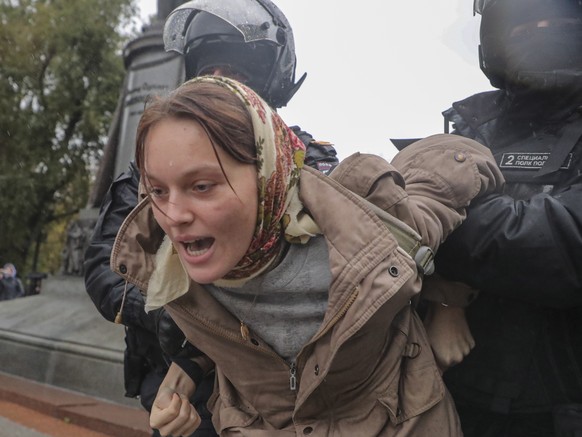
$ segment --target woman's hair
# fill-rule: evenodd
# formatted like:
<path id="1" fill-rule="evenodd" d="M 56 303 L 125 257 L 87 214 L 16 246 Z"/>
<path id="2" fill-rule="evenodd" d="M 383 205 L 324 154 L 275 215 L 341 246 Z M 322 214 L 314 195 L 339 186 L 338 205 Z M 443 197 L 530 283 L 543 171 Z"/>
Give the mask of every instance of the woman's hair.
<path id="1" fill-rule="evenodd" d="M 145 176 L 145 141 L 150 130 L 160 121 L 171 118 L 196 121 L 201 125 L 209 137 L 217 157 L 216 146 L 220 147 L 238 161 L 248 164 L 254 164 L 256 160 L 256 149 L 251 116 L 241 99 L 231 91 L 216 83 L 202 82 L 186 82 L 167 96 L 155 96 L 147 103 L 138 125 L 136 140 L 136 163 L 141 173 Z"/>

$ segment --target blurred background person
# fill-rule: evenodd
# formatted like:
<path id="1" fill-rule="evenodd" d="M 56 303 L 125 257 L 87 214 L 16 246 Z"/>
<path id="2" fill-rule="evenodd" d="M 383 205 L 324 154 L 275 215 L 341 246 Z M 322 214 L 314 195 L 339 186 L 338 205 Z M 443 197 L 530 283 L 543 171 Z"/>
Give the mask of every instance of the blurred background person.
<path id="1" fill-rule="evenodd" d="M 17 271 L 15 266 L 11 263 L 6 263 L 3 267 L 0 276 L 1 276 L 0 283 L 0 300 L 8 300 L 17 298 L 25 296 L 25 291 L 23 285 L 21 281 L 17 276 Z"/>

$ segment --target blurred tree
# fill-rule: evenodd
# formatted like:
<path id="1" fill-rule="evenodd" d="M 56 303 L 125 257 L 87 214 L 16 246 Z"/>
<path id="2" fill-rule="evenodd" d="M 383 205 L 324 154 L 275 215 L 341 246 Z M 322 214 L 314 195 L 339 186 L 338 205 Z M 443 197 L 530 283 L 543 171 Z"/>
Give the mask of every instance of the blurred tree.
<path id="1" fill-rule="evenodd" d="M 131 34 L 123 29 L 132 26 L 135 9 L 134 0 L 0 0 L 0 263 L 7 261 L 15 263 L 23 272 L 30 269 L 37 242 L 41 242 L 51 230 L 65 228 L 58 220 L 69 219 L 86 205 L 92 169 L 99 161 L 123 80 L 124 72 L 121 50 Z"/>

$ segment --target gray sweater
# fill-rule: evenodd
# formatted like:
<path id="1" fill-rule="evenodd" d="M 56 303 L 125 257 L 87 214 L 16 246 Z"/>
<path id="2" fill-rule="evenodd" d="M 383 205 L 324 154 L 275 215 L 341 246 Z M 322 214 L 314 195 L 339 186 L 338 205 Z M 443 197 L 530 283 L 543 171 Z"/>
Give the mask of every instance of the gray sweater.
<path id="1" fill-rule="evenodd" d="M 251 280 L 240 288 L 227 288 L 208 285 L 203 287 L 237 318 L 242 321 L 288 362 L 293 362 L 303 346 L 307 343 L 316 332 L 322 322 L 326 309 L 331 276 L 329 267 L 320 272 L 320 259 L 328 259 L 328 251 L 325 239 L 321 236 L 309 239 L 306 245 L 291 244 L 281 263 L 273 269 L 265 274 Z"/>

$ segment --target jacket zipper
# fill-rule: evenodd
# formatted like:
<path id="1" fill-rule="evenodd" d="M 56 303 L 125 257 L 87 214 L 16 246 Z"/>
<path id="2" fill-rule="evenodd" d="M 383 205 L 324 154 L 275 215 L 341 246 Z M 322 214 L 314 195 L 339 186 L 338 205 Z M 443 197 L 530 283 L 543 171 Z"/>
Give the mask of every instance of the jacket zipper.
<path id="1" fill-rule="evenodd" d="M 290 386 L 290 390 L 292 391 L 296 391 L 297 387 L 297 368 L 296 363 L 291 363 L 290 370 L 290 381 L 289 379 Z"/>

